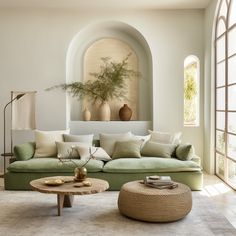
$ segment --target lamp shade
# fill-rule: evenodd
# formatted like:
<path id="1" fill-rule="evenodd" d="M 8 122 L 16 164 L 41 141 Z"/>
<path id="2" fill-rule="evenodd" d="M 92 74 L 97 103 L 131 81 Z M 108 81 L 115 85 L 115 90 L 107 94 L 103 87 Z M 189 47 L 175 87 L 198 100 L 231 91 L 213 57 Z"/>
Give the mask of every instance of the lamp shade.
<path id="1" fill-rule="evenodd" d="M 19 92 L 13 91 L 12 94 L 12 98 L 17 97 L 18 102 L 12 103 L 12 129 L 15 130 L 32 130 L 36 128 L 35 113 L 35 101 L 36 93 L 35 91 L 31 92 Z"/>

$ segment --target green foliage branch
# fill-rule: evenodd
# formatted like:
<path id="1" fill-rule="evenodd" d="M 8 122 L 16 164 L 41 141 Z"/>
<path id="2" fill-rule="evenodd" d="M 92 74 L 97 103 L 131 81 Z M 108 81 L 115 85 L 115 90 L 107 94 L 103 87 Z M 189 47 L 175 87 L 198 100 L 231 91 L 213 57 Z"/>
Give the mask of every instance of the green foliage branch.
<path id="1" fill-rule="evenodd" d="M 95 80 L 89 80 L 84 83 L 82 82 L 78 82 L 66 83 L 54 86 L 45 90 L 49 91 L 53 89 L 61 89 L 70 93 L 74 97 L 79 98 L 77 99 L 82 99 L 86 97 L 94 103 L 98 101 L 103 102 L 115 99 L 119 99 L 126 98 L 127 90 L 127 83 L 128 79 L 140 77 L 140 73 L 134 70 L 128 68 L 128 60 L 132 53 L 130 53 L 120 62 L 112 61 L 110 57 L 105 57 L 101 58 L 102 63 L 100 67 L 100 71 L 89 74 L 95 78 Z"/>

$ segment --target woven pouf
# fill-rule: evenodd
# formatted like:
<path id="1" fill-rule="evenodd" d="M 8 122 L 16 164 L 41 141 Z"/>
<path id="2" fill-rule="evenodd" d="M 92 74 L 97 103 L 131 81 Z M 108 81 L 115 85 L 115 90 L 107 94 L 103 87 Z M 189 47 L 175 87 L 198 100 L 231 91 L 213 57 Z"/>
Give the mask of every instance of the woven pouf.
<path id="1" fill-rule="evenodd" d="M 162 190 L 146 186 L 138 181 L 133 181 L 127 183 L 123 185 L 120 191 L 118 201 L 118 208 L 122 214 L 134 219 L 151 222 L 169 222 L 178 220 L 182 218 L 187 215 L 190 211 L 192 207 L 192 196 L 190 188 L 184 184 L 178 183 L 178 187 L 174 189 L 162 189 Z"/>

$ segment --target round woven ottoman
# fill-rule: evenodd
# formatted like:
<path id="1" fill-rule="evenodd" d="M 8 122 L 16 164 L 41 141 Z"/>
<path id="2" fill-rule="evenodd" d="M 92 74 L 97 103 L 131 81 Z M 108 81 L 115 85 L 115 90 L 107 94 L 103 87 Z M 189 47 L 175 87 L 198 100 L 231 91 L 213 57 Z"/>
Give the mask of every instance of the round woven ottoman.
<path id="1" fill-rule="evenodd" d="M 151 222 L 169 222 L 178 220 L 182 218 L 187 215 L 190 211 L 192 207 L 192 196 L 190 188 L 184 184 L 178 183 L 178 187 L 174 189 L 158 189 L 146 186 L 138 181 L 133 181 L 127 183 L 123 185 L 120 191 L 118 201 L 118 208 L 122 214 L 134 219 Z"/>

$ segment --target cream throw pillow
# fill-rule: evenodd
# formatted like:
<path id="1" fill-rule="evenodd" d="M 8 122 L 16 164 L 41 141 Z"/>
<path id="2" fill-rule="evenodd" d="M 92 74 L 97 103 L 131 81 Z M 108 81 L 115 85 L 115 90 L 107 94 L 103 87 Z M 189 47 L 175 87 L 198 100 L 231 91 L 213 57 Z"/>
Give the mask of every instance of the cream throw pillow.
<path id="1" fill-rule="evenodd" d="M 84 147 L 89 147 L 90 145 L 89 143 L 75 142 L 56 142 L 57 150 L 57 157 L 64 158 L 79 158 L 79 154 L 77 150 L 77 148 L 81 146 Z"/>
<path id="2" fill-rule="evenodd" d="M 182 133 L 180 132 L 174 134 L 166 133 L 168 132 L 163 132 L 153 131 L 149 130 L 150 136 L 151 134 L 150 141 L 159 143 L 168 144 L 179 144 L 181 141 L 181 137 Z"/>
<path id="3" fill-rule="evenodd" d="M 91 153 L 94 159 L 98 160 L 109 161 L 111 160 L 111 158 L 106 152 L 103 148 L 99 147 L 91 147 L 79 146 L 76 148 L 80 156 L 80 159 L 85 160 L 89 159 L 90 155 L 90 151 L 91 149 Z"/>
<path id="4" fill-rule="evenodd" d="M 106 151 L 109 156 L 112 156 L 114 149 L 114 148 L 116 141 L 125 141 L 131 138 L 132 136 L 131 132 L 126 132 L 128 133 L 112 134 L 107 134 L 103 133 L 99 134 L 100 140 L 100 146 Z"/>
<path id="5" fill-rule="evenodd" d="M 35 130 L 35 136 L 36 148 L 35 152 L 34 157 L 56 157 L 57 155 L 56 141 L 57 142 L 63 142 L 63 134 L 68 134 L 69 132 L 69 130 L 50 131 L 45 131 Z"/>

